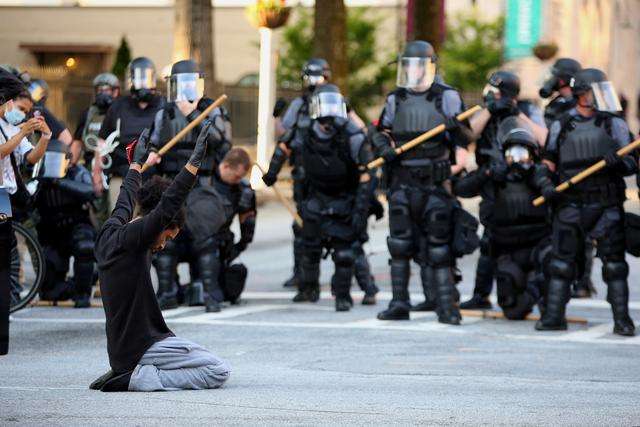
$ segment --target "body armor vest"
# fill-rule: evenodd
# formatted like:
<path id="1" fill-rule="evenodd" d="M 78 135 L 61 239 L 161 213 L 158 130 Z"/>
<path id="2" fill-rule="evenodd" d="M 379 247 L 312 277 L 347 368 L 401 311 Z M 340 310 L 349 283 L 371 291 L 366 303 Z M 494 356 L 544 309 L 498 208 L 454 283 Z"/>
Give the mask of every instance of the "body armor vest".
<path id="1" fill-rule="evenodd" d="M 88 212 L 84 207 L 84 203 L 79 203 L 77 198 L 55 185 L 51 179 L 43 179 L 38 190 L 36 201 L 36 205 L 41 215 L 41 222 L 61 227 L 69 226 L 74 224 L 83 220 L 89 220 Z M 63 178 L 64 181 L 71 178 Z"/>
<path id="2" fill-rule="evenodd" d="M 617 148 L 615 140 L 609 134 L 606 129 L 609 118 L 596 116 L 588 120 L 583 121 L 571 120 L 564 124 L 558 139 L 558 173 L 562 182 L 566 180 L 599 161 L 607 154 Z M 569 199 L 590 203 L 614 204 L 623 201 L 625 185 L 623 179 L 606 168 L 571 187 L 565 192 Z"/>
<path id="3" fill-rule="evenodd" d="M 357 166 L 350 156 L 349 140 L 344 129 L 339 129 L 332 138 L 325 140 L 318 138 L 313 131 L 310 131 L 302 149 L 302 164 L 305 170 L 306 177 L 314 189 L 327 194 L 338 194 L 351 191 L 357 187 L 359 176 Z"/>
<path id="4" fill-rule="evenodd" d="M 429 92 L 416 94 L 405 91 L 396 91 L 396 109 L 391 131 L 393 139 L 398 145 L 402 145 L 423 133 L 445 122 L 445 117 L 438 107 L 442 100 L 442 92 L 431 94 Z M 422 166 L 413 162 L 405 164 L 405 160 L 416 160 L 420 159 L 437 160 L 448 158 L 448 149 L 444 144 L 443 133 L 401 155 L 400 160 L 404 166 Z"/>
<path id="5" fill-rule="evenodd" d="M 308 112 L 309 106 L 307 96 L 301 97 L 303 102 L 297 113 L 295 126 L 296 130 L 290 145 L 292 152 L 289 158 L 289 162 L 292 167 L 292 178 L 297 181 L 302 181 L 305 177 L 304 172 L 304 168 L 302 164 L 302 147 L 308 136 L 309 130 L 311 126 L 311 119 Z"/>
<path id="6" fill-rule="evenodd" d="M 192 154 L 194 146 L 201 129 L 201 125 L 198 125 L 186 135 L 170 150 L 165 155 L 160 165 L 160 170 L 165 174 L 172 176 L 176 176 L 186 164 Z M 182 113 L 173 102 L 165 106 L 163 113 L 163 118 L 160 133 L 160 139 L 164 145 L 189 124 L 189 120 Z M 209 176 L 212 174 L 217 162 L 215 150 L 217 145 L 212 141 L 208 141 L 207 148 L 207 153 L 202 163 L 199 174 L 203 176 Z"/>
<path id="7" fill-rule="evenodd" d="M 535 207 L 532 202 L 538 195 L 537 191 L 531 188 L 525 180 L 512 180 L 507 182 L 496 190 L 491 224 L 492 237 L 496 238 L 496 243 L 502 244 L 534 242 L 538 241 L 548 233 L 550 229 L 547 219 L 547 208 L 543 206 Z"/>

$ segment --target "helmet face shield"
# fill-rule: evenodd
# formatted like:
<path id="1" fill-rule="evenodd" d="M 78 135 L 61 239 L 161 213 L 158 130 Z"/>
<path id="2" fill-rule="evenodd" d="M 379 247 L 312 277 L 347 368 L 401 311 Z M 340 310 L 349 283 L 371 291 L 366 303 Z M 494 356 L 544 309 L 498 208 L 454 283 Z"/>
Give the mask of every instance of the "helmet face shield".
<path id="1" fill-rule="evenodd" d="M 315 94 L 311 99 L 309 110 L 310 116 L 313 120 L 325 117 L 342 118 L 346 119 L 347 117 L 346 104 L 341 94 L 337 93 L 323 92 L 324 93 Z"/>
<path id="2" fill-rule="evenodd" d="M 34 102 L 37 103 L 39 102 L 46 96 L 47 92 L 46 88 L 34 81 L 29 84 L 28 89 L 29 92 Z"/>
<path id="3" fill-rule="evenodd" d="M 436 72 L 436 66 L 430 57 L 401 57 L 398 62 L 396 86 L 408 89 L 428 89 L 432 84 L 434 80 Z"/>
<path id="4" fill-rule="evenodd" d="M 490 96 L 494 98 L 500 98 L 500 89 L 490 84 L 486 84 L 484 88 L 483 87 L 482 95 L 485 100 Z"/>
<path id="5" fill-rule="evenodd" d="M 128 72 L 129 86 L 135 90 L 148 89 L 156 89 L 156 79 L 155 70 L 152 68 L 145 68 L 135 67 Z"/>
<path id="6" fill-rule="evenodd" d="M 516 143 L 511 145 L 506 148 L 505 153 L 505 159 L 508 165 L 518 164 L 526 168 L 530 167 L 533 163 L 533 158 L 530 151 L 526 146 L 522 145 Z"/>
<path id="7" fill-rule="evenodd" d="M 610 112 L 614 113 L 622 110 L 619 98 L 612 82 L 610 81 L 592 82 L 591 87 L 593 94 L 596 110 L 604 112 Z"/>
<path id="8" fill-rule="evenodd" d="M 70 156 L 68 153 L 53 151 L 47 151 L 44 156 L 44 157 L 34 170 L 34 175 L 41 178 L 46 178 L 57 179 L 64 178 L 66 175 L 68 167 L 70 163 Z"/>
<path id="9" fill-rule="evenodd" d="M 170 102 L 183 101 L 193 102 L 199 100 L 204 95 L 204 79 L 200 73 L 182 73 L 178 74 L 170 75 L 168 82 L 168 99 Z"/>
<path id="10" fill-rule="evenodd" d="M 324 84 L 326 82 L 326 78 L 322 75 L 317 75 L 305 74 L 303 77 L 303 82 L 305 87 L 313 87 Z"/>

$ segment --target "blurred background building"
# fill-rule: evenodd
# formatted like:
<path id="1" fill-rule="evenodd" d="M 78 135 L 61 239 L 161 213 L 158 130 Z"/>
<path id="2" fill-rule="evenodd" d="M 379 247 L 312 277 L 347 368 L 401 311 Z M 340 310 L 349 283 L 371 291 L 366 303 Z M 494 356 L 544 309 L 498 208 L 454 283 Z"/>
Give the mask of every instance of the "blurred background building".
<path id="1" fill-rule="evenodd" d="M 349 17 L 355 35 L 365 22 L 374 25 L 373 40 L 369 61 L 356 76 L 350 76 L 349 91 L 352 96 L 367 96 L 365 115 L 372 116 L 379 107 L 384 92 L 391 89 L 395 75 L 388 63 L 407 38 L 426 36 L 440 40 L 430 40 L 442 46 L 444 80 L 463 88 L 468 104 L 475 103 L 489 68 L 502 66 L 516 70 L 522 76 L 524 96 L 538 100 L 537 91 L 546 70 L 556 57 L 572 56 L 584 65 L 604 68 L 628 102 L 628 115 L 635 133 L 637 127 L 640 67 L 640 0 L 345 0 Z M 28 69 L 32 75 L 45 78 L 51 86 L 50 107 L 73 128 L 79 112 L 91 101 L 90 78 L 99 72 L 111 69 L 124 39 L 132 57 L 146 56 L 154 61 L 160 73 L 167 71 L 171 63 L 185 55 L 184 31 L 210 28 L 210 79 L 216 82 L 216 92 L 226 91 L 231 97 L 230 107 L 236 135 L 247 144 L 255 140 L 256 91 L 259 56 L 259 34 L 246 17 L 246 7 L 256 2 L 248 0 L 205 0 L 210 23 L 191 25 L 179 13 L 204 0 L 39 0 L 0 0 L 0 61 Z M 312 30 L 304 19 L 313 19 L 314 1 L 287 1 L 287 5 L 295 7 L 287 26 L 275 32 L 282 68 L 278 68 L 280 94 L 289 97 L 297 87 L 292 70 L 299 65 L 287 59 L 294 57 L 292 41 Z M 488 34 L 497 34 L 498 51 L 486 50 Z M 375 93 L 366 92 L 366 79 L 376 80 Z M 295 27 L 301 19 L 306 28 Z M 497 23 L 494 28 L 482 23 Z M 354 39 L 351 44 L 364 44 Z M 350 45 L 347 50 L 359 47 Z"/>

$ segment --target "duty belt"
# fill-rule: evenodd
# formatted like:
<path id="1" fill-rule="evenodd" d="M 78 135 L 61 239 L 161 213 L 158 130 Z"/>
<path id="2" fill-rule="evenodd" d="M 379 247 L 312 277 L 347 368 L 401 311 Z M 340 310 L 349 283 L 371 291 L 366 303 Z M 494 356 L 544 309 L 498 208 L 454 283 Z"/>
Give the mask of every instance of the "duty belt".
<path id="1" fill-rule="evenodd" d="M 410 181 L 420 184 L 429 184 L 440 183 L 448 179 L 451 174 L 451 164 L 449 160 L 412 159 L 399 162 L 403 167 L 396 171 L 398 177 L 411 180 Z"/>

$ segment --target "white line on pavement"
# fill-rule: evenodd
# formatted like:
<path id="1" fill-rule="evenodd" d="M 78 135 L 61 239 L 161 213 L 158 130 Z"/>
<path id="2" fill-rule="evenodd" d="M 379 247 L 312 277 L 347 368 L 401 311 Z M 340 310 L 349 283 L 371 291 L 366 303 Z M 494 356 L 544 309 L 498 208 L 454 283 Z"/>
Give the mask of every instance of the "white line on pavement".
<path id="1" fill-rule="evenodd" d="M 291 308 L 291 305 L 254 305 L 256 306 L 234 307 L 227 308 L 220 312 L 216 313 L 203 313 L 192 316 L 181 317 L 174 319 L 170 319 L 171 322 L 176 323 L 209 323 L 221 319 L 228 319 L 236 317 L 269 311 Z"/>

